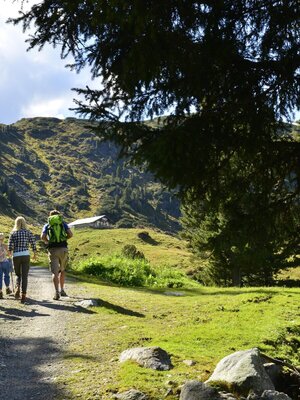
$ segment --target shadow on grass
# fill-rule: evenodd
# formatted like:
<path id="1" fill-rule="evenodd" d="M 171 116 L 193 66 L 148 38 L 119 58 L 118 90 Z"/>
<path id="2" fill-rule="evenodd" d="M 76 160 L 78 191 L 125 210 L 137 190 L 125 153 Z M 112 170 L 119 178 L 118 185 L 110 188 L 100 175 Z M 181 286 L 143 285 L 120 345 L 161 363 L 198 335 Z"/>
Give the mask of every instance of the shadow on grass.
<path id="1" fill-rule="evenodd" d="M 156 246 L 160 243 L 154 239 L 150 236 L 148 232 L 141 232 L 136 235 L 144 242 L 151 245 Z"/>
<path id="2" fill-rule="evenodd" d="M 72 271 L 69 275 L 75 281 L 79 281 L 103 286 L 108 287 L 116 288 L 121 287 L 127 290 L 144 292 L 158 295 L 162 295 L 167 296 L 171 291 L 176 292 L 180 292 L 184 293 L 184 296 L 196 296 L 201 295 L 205 296 L 222 295 L 230 295 L 235 296 L 243 294 L 277 294 L 278 292 L 282 292 L 282 290 L 287 289 L 289 294 L 299 294 L 300 286 L 298 291 L 293 291 L 289 288 L 278 285 L 279 286 L 261 287 L 247 287 L 235 288 L 229 287 L 225 288 L 202 286 L 199 283 L 199 287 L 160 288 L 142 287 L 132 287 L 120 286 L 116 284 L 110 282 L 106 282 L 96 277 L 79 273 L 78 271 Z M 167 295 L 166 292 L 170 292 Z"/>
<path id="3" fill-rule="evenodd" d="M 145 316 L 144 314 L 131 310 L 127 309 L 122 307 L 103 300 L 101 299 L 95 299 L 97 302 L 99 307 L 103 307 L 107 309 L 115 311 L 117 313 L 129 316 L 132 316 L 140 318 L 144 318 Z"/>
<path id="4" fill-rule="evenodd" d="M 98 361 L 98 358 L 93 356 L 86 355 L 78 353 L 67 353 L 66 355 L 65 353 L 63 358 L 67 360 L 77 359 L 93 361 Z"/>
<path id="5" fill-rule="evenodd" d="M 61 351 L 58 345 L 48 338 L 34 338 L 30 337 L 26 338 L 4 338 L 0 336 L 1 346 L 0 351 L 1 367 L 1 375 L 0 390 L 2 399 L 10 399 L 14 400 L 35 399 L 43 400 L 56 399 L 71 399 L 68 394 L 66 388 L 56 382 L 53 373 L 59 371 L 59 367 L 57 363 L 61 355 Z"/>
<path id="6" fill-rule="evenodd" d="M 158 295 L 168 296 L 172 297 L 172 291 L 175 298 L 177 292 L 182 294 L 177 297 L 199 296 L 230 295 L 235 296 L 244 294 L 255 295 L 270 294 L 274 295 L 278 294 L 286 288 L 280 287 L 260 287 L 238 288 L 234 289 L 230 288 L 222 288 L 205 287 L 201 288 L 185 288 L 171 289 L 167 288 L 163 289 L 139 288 L 135 288 L 134 290 L 139 290 Z M 290 294 L 295 294 L 299 295 L 300 291 L 293 291 L 289 289 L 288 292 Z M 127 288 L 128 290 L 133 289 L 131 288 Z"/>

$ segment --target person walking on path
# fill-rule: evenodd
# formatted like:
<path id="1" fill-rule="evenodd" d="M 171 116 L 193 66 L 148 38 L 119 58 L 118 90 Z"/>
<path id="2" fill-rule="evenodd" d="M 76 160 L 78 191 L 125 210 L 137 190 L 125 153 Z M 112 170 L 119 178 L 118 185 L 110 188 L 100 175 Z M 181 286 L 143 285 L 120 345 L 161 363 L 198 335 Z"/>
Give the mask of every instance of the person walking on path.
<path id="1" fill-rule="evenodd" d="M 21 295 L 21 303 L 25 303 L 26 299 L 27 290 L 28 282 L 28 276 L 30 265 L 30 254 L 29 247 L 31 247 L 33 254 L 33 258 L 35 261 L 37 252 L 35 238 L 31 231 L 27 229 L 27 224 L 24 217 L 20 216 L 16 218 L 14 226 L 9 238 L 8 247 L 9 253 L 8 251 L 9 256 L 13 255 L 13 262 L 15 273 L 17 277 L 15 296 L 16 300 L 20 298 L 20 288 L 22 292 Z"/>
<path id="2" fill-rule="evenodd" d="M 61 296 L 67 296 L 67 295 L 64 289 L 65 277 L 65 272 L 68 260 L 68 247 L 67 240 L 73 236 L 72 231 L 64 220 L 60 212 L 56 210 L 52 210 L 49 214 L 48 223 L 44 225 L 41 235 L 41 240 L 47 245 L 50 268 L 52 273 L 52 279 L 55 289 L 54 300 L 59 300 Z"/>
<path id="3" fill-rule="evenodd" d="M 3 285 L 3 277 L 6 288 L 6 294 L 10 295 L 12 291 L 9 286 L 10 286 L 10 263 L 8 259 L 7 260 L 8 247 L 4 242 L 5 237 L 4 233 L 0 233 L 0 299 L 3 299 L 3 293 L 2 289 Z"/>

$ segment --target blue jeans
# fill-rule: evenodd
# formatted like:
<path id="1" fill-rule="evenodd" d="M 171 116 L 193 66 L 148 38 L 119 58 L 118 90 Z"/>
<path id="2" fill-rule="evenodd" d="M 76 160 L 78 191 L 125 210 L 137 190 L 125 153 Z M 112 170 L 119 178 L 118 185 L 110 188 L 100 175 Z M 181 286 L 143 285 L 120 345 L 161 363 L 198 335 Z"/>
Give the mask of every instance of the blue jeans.
<path id="1" fill-rule="evenodd" d="M 4 277 L 4 282 L 7 288 L 9 286 L 10 282 L 10 275 L 9 277 L 10 270 L 10 266 L 8 261 L 2 261 L 4 262 L 0 262 L 0 290 L 2 290 L 3 282 L 3 275 Z"/>

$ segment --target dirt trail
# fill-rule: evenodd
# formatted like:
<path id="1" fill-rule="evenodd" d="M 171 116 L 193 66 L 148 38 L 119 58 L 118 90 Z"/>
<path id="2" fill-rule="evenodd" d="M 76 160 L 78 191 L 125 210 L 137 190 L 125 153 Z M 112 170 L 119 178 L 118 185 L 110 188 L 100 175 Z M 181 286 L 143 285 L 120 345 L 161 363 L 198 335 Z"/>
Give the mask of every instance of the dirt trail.
<path id="1" fill-rule="evenodd" d="M 0 399 L 19 400 L 28 400 L 32 399 L 45 400 L 70 398 L 62 385 L 57 383 L 57 377 L 65 373 L 62 361 L 63 353 L 68 347 L 67 324 L 69 318 L 79 317 L 85 310 L 73 304 L 79 299 L 71 298 L 63 298 L 59 301 L 52 300 L 54 292 L 50 273 L 47 269 L 38 267 L 31 267 L 29 278 L 28 293 L 28 302 L 23 305 L 12 296 L 4 295 L 4 299 L 0 301 Z M 74 283 L 67 281 L 66 292 L 71 293 L 76 293 Z"/>

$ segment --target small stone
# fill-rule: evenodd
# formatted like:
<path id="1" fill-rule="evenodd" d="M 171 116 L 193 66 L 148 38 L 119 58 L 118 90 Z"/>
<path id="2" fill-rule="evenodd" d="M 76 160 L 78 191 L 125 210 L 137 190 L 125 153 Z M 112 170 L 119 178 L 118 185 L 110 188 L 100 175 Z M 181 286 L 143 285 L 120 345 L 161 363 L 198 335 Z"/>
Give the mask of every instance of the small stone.
<path id="1" fill-rule="evenodd" d="M 74 303 L 75 306 L 84 307 L 82 308 L 94 307 L 98 306 L 98 302 L 96 300 L 92 299 L 87 299 L 89 300 L 84 300 Z"/>
<path id="2" fill-rule="evenodd" d="M 183 360 L 183 363 L 187 365 L 188 366 L 192 366 L 196 364 L 196 361 L 192 360 Z"/>
<path id="3" fill-rule="evenodd" d="M 163 293 L 168 296 L 176 296 L 180 297 L 181 296 L 185 296 L 185 293 L 183 292 L 167 291 Z"/>

